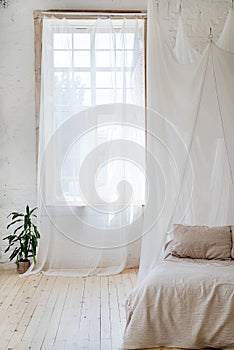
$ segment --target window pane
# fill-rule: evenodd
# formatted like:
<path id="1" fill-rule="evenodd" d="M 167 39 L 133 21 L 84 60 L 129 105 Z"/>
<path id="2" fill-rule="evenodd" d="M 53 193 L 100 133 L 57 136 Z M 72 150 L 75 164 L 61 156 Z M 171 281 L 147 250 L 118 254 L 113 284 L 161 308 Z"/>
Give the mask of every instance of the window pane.
<path id="1" fill-rule="evenodd" d="M 114 103 L 115 101 L 115 93 L 113 89 L 96 89 L 96 104 L 101 104 Z"/>
<path id="2" fill-rule="evenodd" d="M 65 111 L 67 112 L 55 112 L 55 124 L 56 128 L 57 128 L 72 115 L 74 114 L 69 111 Z"/>
<path id="3" fill-rule="evenodd" d="M 73 33 L 65 31 L 62 34 L 63 28 L 54 34 L 52 43 L 54 51 L 53 57 L 54 63 L 54 89 L 50 92 L 54 117 L 54 127 L 56 128 L 68 119 L 93 104 L 124 103 L 135 103 L 134 98 L 139 98 L 139 89 L 144 89 L 144 64 L 143 55 L 144 49 L 142 37 L 138 42 L 139 50 L 134 50 L 134 39 L 140 37 L 143 32 L 138 32 L 136 37 L 132 30 L 136 32 L 135 21 L 121 20 L 106 21 L 102 20 L 96 26 L 96 21 L 86 20 L 80 20 L 76 22 L 74 20 L 71 27 L 75 28 Z M 77 175 L 80 168 L 80 164 L 90 151 L 100 144 L 109 140 L 124 138 L 131 140 L 135 137 L 138 141 L 139 135 L 135 136 L 134 131 L 123 130 L 115 125 L 114 127 L 104 127 L 82 138 L 76 147 L 73 147 L 62 167 L 61 178 L 63 191 L 67 200 L 76 201 L 81 201 Z M 118 197 L 118 192 L 115 193 L 115 187 L 118 183 L 120 178 L 128 180 L 135 186 L 136 202 L 141 204 L 144 200 L 144 179 L 139 181 L 139 177 L 134 168 L 129 167 L 121 162 L 116 162 L 101 169 L 96 180 L 97 189 L 101 197 L 111 200 Z M 108 148 L 97 154 L 96 161 L 105 159 L 109 152 Z M 138 59 L 137 74 L 132 76 L 134 59 Z M 106 121 L 106 114 L 97 117 L 97 125 L 102 124 L 102 119 Z M 95 37 L 91 39 L 91 29 L 95 25 Z M 145 141 L 143 133 L 142 146 Z M 61 150 L 58 144 L 58 153 Z M 144 114 L 142 120 L 144 121 Z"/>
<path id="4" fill-rule="evenodd" d="M 68 106 L 72 104 L 74 99 L 75 92 L 73 90 L 69 89 L 56 89 L 55 92 L 55 104 L 59 106 Z"/>
<path id="5" fill-rule="evenodd" d="M 75 72 L 74 75 L 74 82 L 75 86 L 81 86 L 86 88 L 90 88 L 91 86 L 91 80 L 90 73 L 88 72 Z"/>
<path id="6" fill-rule="evenodd" d="M 54 51 L 54 66 L 55 68 L 60 67 L 72 67 L 72 51 Z"/>
<path id="7" fill-rule="evenodd" d="M 90 89 L 86 89 L 82 87 L 81 88 L 67 89 L 56 89 L 55 92 L 55 104 L 58 106 L 68 106 L 75 105 L 82 106 L 86 106 L 91 104 L 91 98 Z"/>
<path id="8" fill-rule="evenodd" d="M 124 49 L 122 48 L 129 49 L 133 49 L 134 45 L 134 33 L 116 33 L 116 49 Z"/>
<path id="9" fill-rule="evenodd" d="M 113 33 L 96 33 L 95 38 L 95 48 L 98 49 L 112 49 L 114 48 L 113 43 L 114 38 L 112 34 Z"/>
<path id="10" fill-rule="evenodd" d="M 115 80 L 115 73 L 109 72 L 97 72 L 96 75 L 96 87 L 99 88 L 106 88 L 106 87 L 110 88 L 114 86 Z"/>
<path id="11" fill-rule="evenodd" d="M 54 41 L 53 45 L 54 49 L 71 49 L 72 47 L 72 34 L 67 34 L 55 33 L 54 36 Z"/>
<path id="12" fill-rule="evenodd" d="M 121 89 L 117 89 L 116 92 L 116 103 L 132 103 L 132 96 L 131 89 L 125 89 L 127 90 Z"/>
<path id="13" fill-rule="evenodd" d="M 75 106 L 57 106 L 54 115 L 55 115 L 54 120 L 55 118 L 55 128 L 58 128 L 60 125 L 71 117 L 88 107 L 86 106 L 79 106 L 73 105 Z"/>
<path id="14" fill-rule="evenodd" d="M 74 34 L 74 48 L 77 49 L 90 49 L 90 34 L 88 33 L 77 33 L 79 34 Z"/>
<path id="15" fill-rule="evenodd" d="M 114 67 L 115 65 L 115 61 L 113 53 L 112 53 L 109 51 L 96 51 L 96 66 L 99 67 Z"/>
<path id="16" fill-rule="evenodd" d="M 121 88 L 125 87 L 128 88 L 132 87 L 133 83 L 134 83 L 131 72 L 114 72 L 116 71 L 111 72 L 107 72 L 103 71 L 104 72 L 97 72 L 96 75 L 96 87 L 99 88 Z"/>
<path id="17" fill-rule="evenodd" d="M 89 89 L 84 89 L 83 91 L 82 102 L 82 106 L 90 106 L 91 104 L 91 90 Z"/>
<path id="18" fill-rule="evenodd" d="M 91 84 L 90 73 L 88 72 L 75 72 L 74 75 L 74 81 L 73 78 L 72 72 L 54 72 L 54 87 L 57 88 L 90 88 Z"/>
<path id="19" fill-rule="evenodd" d="M 119 67 L 117 68 L 126 67 L 131 67 L 134 61 L 133 60 L 133 52 L 132 50 L 124 51 L 120 50 L 115 52 L 113 51 L 96 51 L 96 66 L 99 67 L 113 67 L 111 68 Z"/>
<path id="20" fill-rule="evenodd" d="M 124 72 L 126 73 L 121 72 L 117 72 L 116 75 L 116 88 L 123 88 L 124 85 L 126 88 L 130 88 L 132 83 L 132 76 L 131 72 Z"/>
<path id="21" fill-rule="evenodd" d="M 117 67 L 131 67 L 133 64 L 133 52 L 132 50 L 124 51 L 121 50 L 116 52 L 116 63 Z"/>
<path id="22" fill-rule="evenodd" d="M 74 54 L 74 66 L 77 67 L 90 67 L 90 51 L 75 51 Z"/>
<path id="23" fill-rule="evenodd" d="M 68 88 L 73 86 L 72 77 L 72 73 L 70 72 L 54 72 L 54 87 L 57 88 Z"/>

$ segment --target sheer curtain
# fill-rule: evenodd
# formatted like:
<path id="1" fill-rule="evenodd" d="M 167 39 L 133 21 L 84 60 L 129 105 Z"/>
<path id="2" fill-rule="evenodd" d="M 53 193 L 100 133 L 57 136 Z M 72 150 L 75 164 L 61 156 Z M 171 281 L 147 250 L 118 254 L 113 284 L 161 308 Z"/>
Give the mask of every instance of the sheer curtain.
<path id="1" fill-rule="evenodd" d="M 182 64 L 191 63 L 195 61 L 199 58 L 200 54 L 190 45 L 188 38 L 184 30 L 183 25 L 182 16 L 180 15 L 178 22 L 177 32 L 175 45 L 174 48 L 174 53 L 177 60 L 179 62 Z"/>
<path id="2" fill-rule="evenodd" d="M 41 270 L 48 274 L 81 275 L 118 273 L 126 267 L 138 265 L 140 249 L 140 239 L 142 231 L 143 205 L 145 201 L 145 119 L 143 107 L 144 101 L 144 20 L 133 19 L 61 20 L 54 18 L 44 18 L 43 23 L 41 104 L 38 173 L 39 215 L 39 228 L 42 235 L 35 272 Z"/>
<path id="3" fill-rule="evenodd" d="M 233 100 L 234 80 L 234 55 L 231 51 L 234 36 L 233 29 L 233 8 L 229 14 L 226 24 L 218 42 L 219 47 L 214 44 L 213 37 L 209 35 L 209 42 L 202 55 L 193 56 L 194 52 L 185 36 L 181 21 L 179 25 L 175 50 L 171 49 L 164 40 L 163 30 L 158 15 L 158 7 L 153 0 L 148 0 L 148 35 L 147 88 L 148 94 L 147 99 L 149 110 L 147 114 L 147 156 L 149 152 L 155 157 L 147 157 L 147 176 L 149 184 L 149 199 L 146 205 L 142 244 L 139 282 L 150 272 L 163 256 L 163 247 L 166 241 L 173 236 L 173 224 L 182 223 L 189 225 L 229 225 L 234 223 L 234 144 L 233 140 L 234 130 L 234 104 Z"/>

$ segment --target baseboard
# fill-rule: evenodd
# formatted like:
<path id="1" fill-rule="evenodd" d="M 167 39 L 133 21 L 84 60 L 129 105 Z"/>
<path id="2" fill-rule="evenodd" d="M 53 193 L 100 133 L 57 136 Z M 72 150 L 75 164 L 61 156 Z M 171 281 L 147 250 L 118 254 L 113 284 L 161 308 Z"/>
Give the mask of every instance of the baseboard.
<path id="1" fill-rule="evenodd" d="M 11 270 L 16 269 L 16 265 L 15 263 L 7 262 L 0 262 L 0 270 Z"/>

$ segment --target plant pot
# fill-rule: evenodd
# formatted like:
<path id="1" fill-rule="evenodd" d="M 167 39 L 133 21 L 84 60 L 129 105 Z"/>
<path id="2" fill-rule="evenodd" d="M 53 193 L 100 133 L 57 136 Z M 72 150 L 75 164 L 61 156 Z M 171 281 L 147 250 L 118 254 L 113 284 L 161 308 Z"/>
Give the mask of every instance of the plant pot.
<path id="1" fill-rule="evenodd" d="M 30 266 L 30 261 L 28 260 L 24 261 L 19 261 L 18 265 L 17 266 L 17 270 L 19 274 L 22 274 L 26 272 Z"/>

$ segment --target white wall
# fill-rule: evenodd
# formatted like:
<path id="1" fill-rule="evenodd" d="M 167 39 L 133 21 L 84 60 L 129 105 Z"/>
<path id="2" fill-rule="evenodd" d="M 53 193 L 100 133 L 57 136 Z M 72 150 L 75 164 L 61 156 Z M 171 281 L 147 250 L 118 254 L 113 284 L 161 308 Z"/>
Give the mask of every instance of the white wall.
<path id="1" fill-rule="evenodd" d="M 1 50 L 0 63 L 0 237 L 5 235 L 6 217 L 9 212 L 16 209 L 23 210 L 26 204 L 36 205 L 36 159 L 35 146 L 36 142 L 35 131 L 34 70 L 34 36 L 33 11 L 43 9 L 132 9 L 146 9 L 146 0 L 39 0 L 9 0 L 9 7 L 5 9 L 0 9 L 0 46 Z M 187 31 L 194 46 L 201 51 L 206 45 L 209 27 L 213 26 L 216 38 L 222 28 L 230 1 L 224 0 L 184 0 L 182 4 L 184 9 L 183 14 Z M 179 8 L 179 0 L 161 0 L 162 12 L 164 16 L 170 17 L 172 34 L 174 36 Z M 0 241 L 0 253 L 1 251 L 1 239 Z M 4 255 L 1 260 L 4 261 Z"/>

